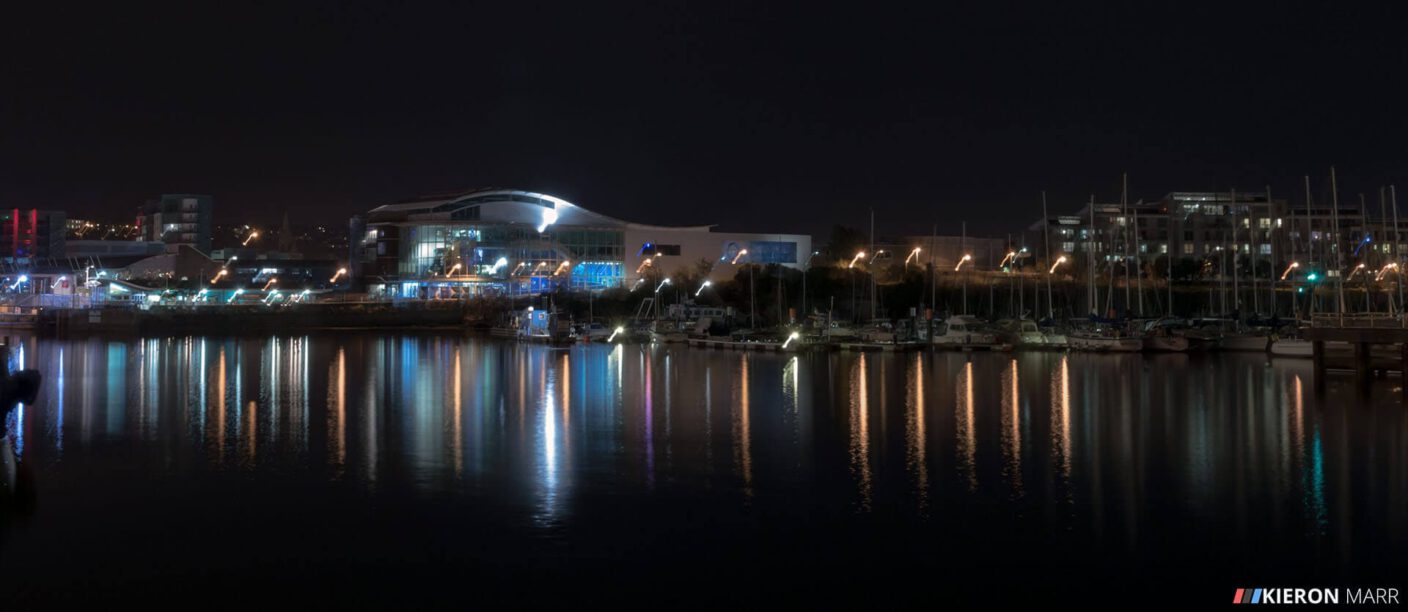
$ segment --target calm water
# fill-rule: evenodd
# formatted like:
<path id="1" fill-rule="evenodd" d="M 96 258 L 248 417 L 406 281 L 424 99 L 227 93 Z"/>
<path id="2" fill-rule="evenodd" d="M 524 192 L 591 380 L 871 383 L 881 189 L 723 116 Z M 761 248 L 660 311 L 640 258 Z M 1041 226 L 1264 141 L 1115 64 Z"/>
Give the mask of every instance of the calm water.
<path id="1" fill-rule="evenodd" d="M 1120 595 L 1219 606 L 1240 586 L 1403 586 L 1408 540 L 1408 420 L 1396 378 L 1378 382 L 1367 395 L 1334 378 L 1317 397 L 1309 362 L 1242 355 L 1141 357 L 1050 354 L 763 355 L 669 347 L 581 346 L 560 350 L 451 336 L 328 335 L 261 339 L 25 340 L 21 359 L 47 376 L 38 403 L 14 415 L 15 443 L 34 479 L 35 508 L 0 525 L 0 586 L 29 600 L 123 597 L 223 604 L 277 601 L 465 604 L 613 600 L 641 605 L 794 602 L 877 604 L 889 601 L 1011 599 L 1088 602 Z"/>

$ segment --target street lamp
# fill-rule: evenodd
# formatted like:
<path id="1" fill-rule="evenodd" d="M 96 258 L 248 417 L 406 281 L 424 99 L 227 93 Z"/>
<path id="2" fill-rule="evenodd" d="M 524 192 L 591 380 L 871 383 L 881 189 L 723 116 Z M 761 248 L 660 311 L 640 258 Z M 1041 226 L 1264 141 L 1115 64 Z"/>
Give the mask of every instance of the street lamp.
<path id="1" fill-rule="evenodd" d="M 957 264 L 954 269 L 955 272 L 959 271 L 964 263 L 972 260 L 972 254 L 964 254 Z"/>
<path id="2" fill-rule="evenodd" d="M 213 285 L 222 277 L 228 274 L 228 270 L 223 268 L 217 272 L 210 282 L 211 285 Z"/>
<path id="3" fill-rule="evenodd" d="M 253 240 L 259 237 L 259 231 L 252 231 L 245 239 L 242 243 L 242 246 L 246 246 Z"/>
<path id="4" fill-rule="evenodd" d="M 911 252 L 904 262 L 906 269 L 910 261 L 917 258 L 921 251 L 921 247 L 915 247 Z"/>
<path id="5" fill-rule="evenodd" d="M 748 254 L 748 249 L 741 249 L 734 257 L 731 262 L 731 265 L 735 265 L 738 263 L 739 259 Z"/>
<path id="6" fill-rule="evenodd" d="M 1299 262 L 1292 261 L 1288 266 L 1280 277 L 1280 280 L 1285 280 L 1292 271 L 1300 266 Z"/>
<path id="7" fill-rule="evenodd" d="M 556 270 L 554 271 L 553 276 L 557 276 L 558 275 L 571 264 L 570 260 L 565 260 L 560 263 Z"/>
<path id="8" fill-rule="evenodd" d="M 789 346 L 792 341 L 796 340 L 800 337 L 799 333 L 795 331 L 791 333 L 783 344 L 781 348 L 785 349 Z"/>
<path id="9" fill-rule="evenodd" d="M 616 337 L 625 332 L 624 327 L 618 325 L 613 331 L 609 338 L 607 339 L 607 343 L 612 342 Z"/>
<path id="10" fill-rule="evenodd" d="M 1352 269 L 1349 275 L 1345 278 L 1345 282 L 1347 282 L 1353 278 L 1358 272 L 1362 270 L 1366 267 L 1366 263 L 1360 263 Z"/>
<path id="11" fill-rule="evenodd" d="M 642 277 L 637 280 L 633 285 L 631 289 L 631 292 L 635 291 L 646 279 Z"/>
<path id="12" fill-rule="evenodd" d="M 1376 275 L 1375 281 L 1381 280 L 1384 275 L 1390 270 L 1395 270 L 1399 267 L 1397 263 L 1389 263 L 1382 268 Z"/>
<path id="13" fill-rule="evenodd" d="M 462 267 L 461 263 L 456 263 L 450 270 L 446 272 L 445 276 L 447 277 L 451 276 Z"/>
<path id="14" fill-rule="evenodd" d="M 711 286 L 711 281 L 705 280 L 701 285 L 694 295 L 697 299 L 702 292 L 705 288 Z"/>
<path id="15" fill-rule="evenodd" d="M 856 263 L 865 256 L 865 251 L 860 251 L 855 255 L 849 264 L 847 268 L 854 268 Z"/>
<path id="16" fill-rule="evenodd" d="M 244 288 L 240 288 L 235 290 L 227 300 L 227 304 L 232 302 L 240 295 L 244 292 Z"/>
<path id="17" fill-rule="evenodd" d="M 1067 258 L 1064 256 L 1059 256 L 1055 261 L 1049 270 L 1048 274 L 1054 274 L 1058 266 L 1067 261 Z"/>
<path id="18" fill-rule="evenodd" d="M 347 273 L 347 268 L 339 268 L 330 280 L 329 283 L 335 283 L 339 278 Z"/>
<path id="19" fill-rule="evenodd" d="M 277 283 L 277 277 L 275 277 L 270 279 L 262 289 L 262 291 L 268 291 L 270 286 Z"/>
<path id="20" fill-rule="evenodd" d="M 868 263 L 872 265 L 879 256 L 887 252 L 883 249 L 879 249 L 875 253 L 871 258 Z"/>

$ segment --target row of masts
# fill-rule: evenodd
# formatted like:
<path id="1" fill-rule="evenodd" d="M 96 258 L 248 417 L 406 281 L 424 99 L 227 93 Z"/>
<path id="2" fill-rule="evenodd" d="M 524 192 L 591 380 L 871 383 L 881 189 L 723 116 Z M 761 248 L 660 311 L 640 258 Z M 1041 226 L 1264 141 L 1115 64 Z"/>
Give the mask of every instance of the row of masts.
<path id="1" fill-rule="evenodd" d="M 1259 227 L 1260 218 L 1247 214 L 1247 253 L 1250 264 L 1250 292 L 1243 292 L 1238 255 L 1241 247 L 1237 191 L 1232 189 L 1228 211 L 1231 221 L 1230 246 L 1225 232 L 1222 245 L 1217 248 L 1216 286 L 1209 284 L 1209 311 L 1216 305 L 1223 315 L 1243 316 L 1244 295 L 1249 293 L 1252 313 L 1278 316 L 1280 309 L 1279 286 L 1296 286 L 1299 282 L 1285 280 L 1294 268 L 1322 263 L 1337 271 L 1325 280 L 1333 280 L 1333 312 L 1341 317 L 1352 310 L 1345 297 L 1345 284 L 1359 273 L 1365 274 L 1365 312 L 1373 311 L 1367 277 L 1380 280 L 1386 270 L 1398 270 L 1402 264 L 1395 185 L 1380 188 L 1379 230 L 1390 239 L 1387 251 L 1381 249 L 1380 265 L 1386 257 L 1393 260 L 1376 273 L 1361 263 L 1353 269 L 1345 270 L 1336 170 L 1331 166 L 1331 230 L 1317 241 L 1313 227 L 1313 198 L 1309 176 L 1304 177 L 1306 219 L 1300 234 L 1291 233 L 1289 265 L 1278 277 L 1276 232 L 1289 229 L 1274 221 L 1272 191 L 1268 184 L 1264 192 L 1268 208 L 1265 228 Z M 1145 304 L 1144 269 L 1137 206 L 1131 210 L 1128 195 L 1128 176 L 1121 176 L 1120 215 L 1122 230 L 1119 261 L 1123 266 L 1124 310 L 1137 316 L 1151 315 Z M 1089 225 L 1085 251 L 1087 271 L 1086 301 L 1088 313 L 1094 316 L 1115 312 L 1116 276 L 1114 253 L 1115 220 L 1111 219 L 1107 227 L 1109 240 L 1104 293 L 1099 286 L 1099 243 L 1096 220 L 1096 201 L 1093 194 L 1088 201 Z M 1054 319 L 1057 311 L 1051 281 L 1058 266 L 1068 261 L 1064 255 L 1057 257 L 1051 242 L 1047 195 L 1041 192 L 1045 263 L 1036 269 L 1045 277 L 1046 317 Z M 1172 235 L 1165 241 L 1164 299 L 1155 301 L 1164 316 L 1174 316 L 1174 254 Z M 1402 280 L 1394 273 L 1396 291 L 1387 294 L 1389 314 L 1401 313 L 1404 303 Z M 1320 310 L 1318 283 L 1311 279 L 1306 311 L 1313 314 Z M 1023 285 L 1016 297 L 1018 311 L 1025 312 L 1026 279 L 1021 275 L 1013 275 Z M 1267 262 L 1266 299 L 1263 310 L 1262 279 L 1257 264 L 1262 258 Z M 1297 317 L 1302 310 L 1295 291 L 1290 292 L 1290 313 Z M 962 311 L 968 315 L 968 289 L 965 275 L 961 288 Z M 1370 232 L 1366 202 L 1360 194 L 1360 217 L 1366 220 L 1365 233 Z M 875 279 L 871 277 L 871 317 L 877 315 Z M 1257 232 L 1266 230 L 1265 242 L 1270 252 L 1262 256 Z M 930 305 L 937 304 L 937 279 L 931 277 Z M 1042 312 L 1040 284 L 1034 292 L 1035 311 Z M 875 250 L 874 215 L 871 210 L 871 251 Z M 1232 274 L 1227 274 L 1227 253 L 1232 252 Z M 1017 289 L 1009 283 L 1009 309 Z M 1209 266 L 1212 256 L 1204 254 L 1201 265 Z M 962 242 L 966 243 L 966 223 L 962 223 Z M 996 308 L 996 301 L 990 296 L 989 307 Z M 1157 271 L 1148 269 L 1152 280 Z"/>

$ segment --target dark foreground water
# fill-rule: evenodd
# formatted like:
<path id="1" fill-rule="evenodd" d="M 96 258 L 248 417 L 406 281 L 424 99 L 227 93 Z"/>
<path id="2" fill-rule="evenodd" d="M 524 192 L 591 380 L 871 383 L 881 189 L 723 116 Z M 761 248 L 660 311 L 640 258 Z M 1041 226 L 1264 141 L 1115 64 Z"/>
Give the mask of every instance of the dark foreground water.
<path id="1" fill-rule="evenodd" d="M 14 441 L 34 482 L 34 509 L 5 516 L 0 527 L 0 584 L 8 602 L 138 601 L 203 607 L 247 604 L 516 605 L 610 601 L 638 606 L 815 603 L 872 607 L 894 601 L 1226 604 L 1239 586 L 1403 586 L 1408 563 L 1408 421 L 1396 378 L 1377 382 L 1366 397 L 1347 380 L 1330 380 L 1318 398 L 1309 362 L 1242 355 L 1140 357 L 1045 354 L 770 355 L 641 346 L 550 348 L 444 336 L 330 335 L 268 339 L 26 340 L 21 358 L 47 375 L 39 402 L 14 416 Z"/>

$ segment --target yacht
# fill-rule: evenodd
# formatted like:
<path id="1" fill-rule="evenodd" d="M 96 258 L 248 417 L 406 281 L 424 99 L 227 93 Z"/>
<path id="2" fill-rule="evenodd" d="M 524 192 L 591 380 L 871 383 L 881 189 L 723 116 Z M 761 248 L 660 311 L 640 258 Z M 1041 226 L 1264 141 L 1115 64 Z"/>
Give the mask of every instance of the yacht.
<path id="1" fill-rule="evenodd" d="M 1030 350 L 1040 350 L 1063 349 L 1067 348 L 1067 340 L 1065 335 L 1052 330 L 1044 330 L 1038 326 L 1036 322 L 1028 319 L 1010 319 L 999 322 L 999 339 L 1002 343 L 1011 345 L 1015 348 Z"/>
<path id="2" fill-rule="evenodd" d="M 1138 337 L 1130 335 L 1117 328 L 1103 326 L 1073 331 L 1066 336 L 1071 349 L 1093 352 L 1139 352 L 1143 347 L 1143 341 Z"/>
<path id="3" fill-rule="evenodd" d="M 936 333 L 932 340 L 932 344 L 939 348 L 962 349 L 993 349 L 999 346 L 998 336 L 991 331 L 978 318 L 968 315 L 955 315 L 945 320 L 941 328 L 942 333 Z"/>

